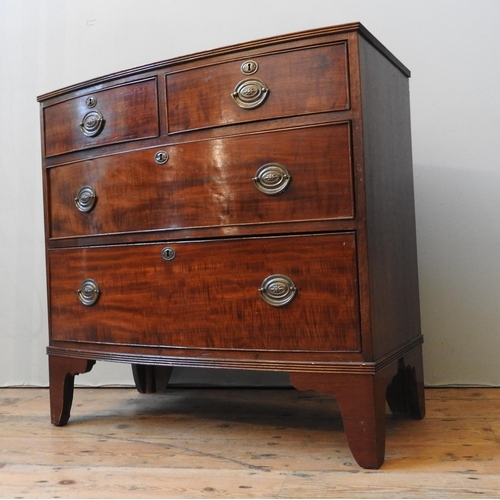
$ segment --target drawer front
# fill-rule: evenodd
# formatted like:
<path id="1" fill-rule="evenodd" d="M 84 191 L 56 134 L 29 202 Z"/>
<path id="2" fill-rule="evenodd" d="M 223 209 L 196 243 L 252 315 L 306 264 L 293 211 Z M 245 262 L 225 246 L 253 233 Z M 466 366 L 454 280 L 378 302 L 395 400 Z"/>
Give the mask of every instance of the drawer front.
<path id="1" fill-rule="evenodd" d="M 338 219 L 352 218 L 354 213 L 349 123 L 322 126 L 189 143 L 163 148 L 168 154 L 168 162 L 159 165 L 155 161 L 156 148 L 106 157 L 48 169 L 50 232 L 52 238 L 105 233 L 174 228 L 218 226 L 299 220 Z M 90 186 L 95 192 L 95 203 L 88 212 L 77 208 L 78 193 L 83 186 Z M 276 165 L 284 167 L 290 176 L 281 178 Z M 283 190 L 274 195 L 276 177 L 277 189 Z"/>
<path id="2" fill-rule="evenodd" d="M 126 141 L 159 136 L 158 102 L 156 78 L 144 81 L 120 86 L 105 90 L 94 92 L 44 108 L 45 155 L 49 157 L 73 151 Z"/>
<path id="3" fill-rule="evenodd" d="M 359 351 L 360 340 L 355 238 L 351 232 L 335 234 L 229 240 L 56 250 L 49 252 L 50 281 L 51 339 L 56 340 L 200 348 L 301 351 Z M 80 290 L 84 300 L 98 298 L 92 306 L 81 303 L 75 290 Z M 265 301 L 271 299 L 280 304 L 272 305 Z M 99 293 L 93 293 L 92 286 L 98 287 Z M 283 276 L 292 281 L 290 285 Z"/>
<path id="4" fill-rule="evenodd" d="M 303 50 L 249 58 L 250 63 L 255 62 L 258 66 L 255 72 L 245 76 L 245 59 L 173 73 L 167 75 L 168 126 L 171 133 L 259 120 L 349 109 L 348 77 L 346 43 L 311 48 Z"/>

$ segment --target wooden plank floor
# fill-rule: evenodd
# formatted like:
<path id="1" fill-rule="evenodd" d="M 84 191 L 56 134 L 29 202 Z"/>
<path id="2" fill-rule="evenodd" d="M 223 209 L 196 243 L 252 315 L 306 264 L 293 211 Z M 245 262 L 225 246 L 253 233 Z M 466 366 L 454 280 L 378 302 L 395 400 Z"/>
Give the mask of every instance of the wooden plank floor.
<path id="1" fill-rule="evenodd" d="M 386 462 L 379 471 L 362 470 L 353 461 L 346 442 L 337 405 L 332 398 L 313 393 L 302 393 L 289 389 L 172 389 L 163 395 L 140 395 L 133 389 L 76 389 L 71 419 L 66 427 L 56 428 L 49 423 L 48 389 L 0 388 L 0 498 L 372 498 L 500 498 L 500 389 L 430 389 L 426 390 L 427 416 L 420 422 L 387 416 Z"/>

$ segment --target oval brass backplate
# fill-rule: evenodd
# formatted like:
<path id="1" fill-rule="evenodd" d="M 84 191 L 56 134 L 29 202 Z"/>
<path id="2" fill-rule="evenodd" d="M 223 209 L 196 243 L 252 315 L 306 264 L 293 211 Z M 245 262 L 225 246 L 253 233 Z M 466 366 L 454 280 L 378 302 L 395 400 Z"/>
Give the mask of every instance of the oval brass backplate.
<path id="1" fill-rule="evenodd" d="M 265 302 L 274 307 L 281 307 L 286 305 L 295 297 L 297 290 L 296 286 L 290 278 L 284 275 L 278 274 L 267 276 L 267 278 L 263 281 L 259 291 L 262 298 Z"/>
<path id="2" fill-rule="evenodd" d="M 267 195 L 274 195 L 282 193 L 288 186 L 291 180 L 291 176 L 287 169 L 283 165 L 276 163 L 269 163 L 264 165 L 263 165 L 257 170 L 255 175 L 252 179 L 258 190 Z"/>
<path id="3" fill-rule="evenodd" d="M 97 199 L 96 191 L 90 186 L 82 186 L 79 190 L 74 200 L 75 205 L 79 211 L 83 213 L 87 213 L 91 211 L 94 207 Z"/>
<path id="4" fill-rule="evenodd" d="M 104 125 L 104 119 L 102 114 L 98 110 L 94 110 L 87 113 L 83 118 L 80 124 L 80 128 L 82 132 L 85 136 L 92 137 L 97 136 L 101 131 Z"/>
<path id="5" fill-rule="evenodd" d="M 235 87 L 234 91 L 231 95 L 237 105 L 244 109 L 252 109 L 261 105 L 266 99 L 270 91 L 266 84 L 262 80 L 255 78 L 249 78 L 241 81 Z"/>
<path id="6" fill-rule="evenodd" d="M 97 282 L 90 278 L 84 280 L 81 284 L 79 289 L 76 291 L 78 298 L 83 305 L 88 306 L 94 305 L 99 296 L 100 292 Z"/>

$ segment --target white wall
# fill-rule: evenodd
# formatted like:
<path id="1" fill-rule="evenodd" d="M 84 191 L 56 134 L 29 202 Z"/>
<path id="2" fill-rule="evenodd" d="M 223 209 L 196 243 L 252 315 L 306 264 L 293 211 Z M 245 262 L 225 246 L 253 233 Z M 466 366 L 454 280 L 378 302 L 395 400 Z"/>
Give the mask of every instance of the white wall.
<path id="1" fill-rule="evenodd" d="M 254 0 L 248 3 L 229 0 L 0 0 L 0 385 L 26 384 L 43 385 L 47 383 L 45 348 L 47 341 L 39 125 L 37 95 L 77 82 L 127 68 L 211 48 L 311 28 L 360 21 L 412 70 L 411 89 L 413 145 L 424 350 L 427 385 L 472 384 L 500 385 L 500 91 L 500 2 L 496 0 Z M 129 366 L 100 363 L 91 373 L 78 378 L 86 384 L 131 383 Z M 177 376 L 195 379 L 196 372 Z"/>

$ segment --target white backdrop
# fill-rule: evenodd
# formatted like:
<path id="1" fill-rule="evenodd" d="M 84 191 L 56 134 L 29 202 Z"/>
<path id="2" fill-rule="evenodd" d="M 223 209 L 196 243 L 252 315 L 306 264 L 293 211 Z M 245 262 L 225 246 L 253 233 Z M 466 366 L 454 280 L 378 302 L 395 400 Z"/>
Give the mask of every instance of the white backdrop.
<path id="1" fill-rule="evenodd" d="M 500 386 L 500 67 L 500 2 L 496 0 L 254 0 L 248 3 L 231 0 L 0 0 L 0 386 L 48 384 L 45 350 L 47 342 L 39 124 L 36 96 L 77 82 L 135 66 L 216 47 L 301 30 L 356 21 L 360 21 L 413 72 L 410 80 L 422 322 L 424 335 L 425 377 L 427 385 L 462 384 Z M 129 366 L 99 362 L 91 373 L 78 377 L 82 384 L 131 384 Z M 281 377 L 221 373 L 215 374 L 209 379 L 216 382 L 280 383 Z M 201 372 L 177 370 L 176 381 L 209 380 Z"/>

